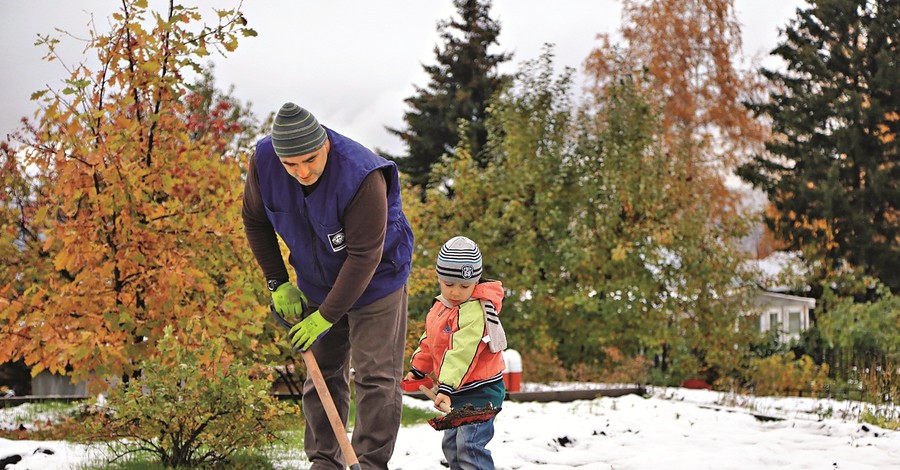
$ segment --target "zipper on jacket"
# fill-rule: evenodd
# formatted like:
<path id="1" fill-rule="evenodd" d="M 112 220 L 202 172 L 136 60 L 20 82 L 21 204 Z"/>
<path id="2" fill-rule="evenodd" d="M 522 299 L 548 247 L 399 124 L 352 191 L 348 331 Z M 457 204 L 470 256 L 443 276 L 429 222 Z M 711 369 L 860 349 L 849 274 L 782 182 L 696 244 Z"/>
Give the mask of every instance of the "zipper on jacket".
<path id="1" fill-rule="evenodd" d="M 447 307 L 442 301 L 441 304 L 441 310 L 438 315 L 438 317 L 440 317 L 444 315 L 453 308 L 451 307 Z"/>
<path id="2" fill-rule="evenodd" d="M 319 261 L 317 253 L 317 243 L 318 239 L 309 217 L 308 208 L 304 207 L 305 217 L 308 232 L 310 236 L 310 243 L 313 261 L 320 278 L 321 284 L 324 287 L 328 287 L 324 272 Z M 304 206 L 306 205 L 304 200 Z"/>

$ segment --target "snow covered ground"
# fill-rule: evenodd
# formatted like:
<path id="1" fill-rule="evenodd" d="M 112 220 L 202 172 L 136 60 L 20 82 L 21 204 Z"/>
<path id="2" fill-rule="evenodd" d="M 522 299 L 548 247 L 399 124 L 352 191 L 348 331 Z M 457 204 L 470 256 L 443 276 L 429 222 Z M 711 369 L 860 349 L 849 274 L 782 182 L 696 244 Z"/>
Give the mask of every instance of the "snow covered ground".
<path id="1" fill-rule="evenodd" d="M 762 398 L 727 395 L 718 392 L 672 388 L 654 388 L 649 399 L 634 395 L 563 403 L 506 402 L 497 418 L 495 439 L 489 444 L 498 470 L 538 470 L 711 469 L 839 469 L 854 470 L 900 468 L 900 433 L 855 421 L 864 406 L 858 403 L 798 398 Z M 0 459 L 15 454 L 24 456 L 19 463 L 7 466 L 8 470 L 74 469 L 97 458 L 96 451 L 65 442 L 12 441 L 0 439 Z M 406 470 L 443 470 L 440 442 L 441 433 L 425 424 L 401 429 L 390 468 Z M 280 469 L 307 469 L 309 464 L 301 456 L 277 462 Z M 431 402 L 404 397 L 407 405 L 431 409 Z M 0 410 L 0 425 L 11 420 L 14 409 Z"/>

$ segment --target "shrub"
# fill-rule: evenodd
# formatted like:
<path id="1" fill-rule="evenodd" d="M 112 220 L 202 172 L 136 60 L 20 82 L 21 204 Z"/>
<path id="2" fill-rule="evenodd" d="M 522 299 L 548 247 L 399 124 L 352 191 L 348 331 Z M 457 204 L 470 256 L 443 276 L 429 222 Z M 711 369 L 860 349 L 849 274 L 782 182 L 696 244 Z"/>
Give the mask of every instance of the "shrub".
<path id="1" fill-rule="evenodd" d="M 815 396 L 821 394 L 829 384 L 827 363 L 817 367 L 809 356 L 804 355 L 797 361 L 793 352 L 788 352 L 782 355 L 774 355 L 764 358 L 753 359 L 751 363 L 751 377 L 756 395 L 805 395 Z"/>
<path id="2" fill-rule="evenodd" d="M 522 361 L 522 371 L 523 381 L 542 383 L 547 383 L 566 380 L 567 372 L 562 365 L 560 360 L 554 353 L 543 351 L 536 349 L 528 349 L 521 351 Z"/>
<path id="3" fill-rule="evenodd" d="M 611 383 L 643 384 L 649 381 L 652 363 L 641 354 L 634 357 L 626 356 L 620 349 L 613 346 L 603 348 L 603 357 L 594 368 L 589 368 L 583 365 L 581 367 L 575 366 L 570 374 L 570 378 L 575 381 L 597 381 Z"/>
<path id="4" fill-rule="evenodd" d="M 254 378 L 254 369 L 224 352 L 224 340 L 211 339 L 201 347 L 183 344 L 168 327 L 158 344 L 159 358 L 141 363 L 141 375 L 113 389 L 108 396 L 108 412 L 95 414 L 86 424 L 82 440 L 109 442 L 113 461 L 136 455 L 143 457 L 150 454 L 166 467 L 194 467 L 226 464 L 238 451 L 243 454 L 275 441 L 277 432 L 285 428 L 287 413 L 295 411 L 293 405 L 279 402 L 269 394 L 271 378 Z"/>
<path id="5" fill-rule="evenodd" d="M 895 415 L 898 409 L 894 406 L 900 396 L 900 371 L 894 364 L 889 362 L 883 366 L 859 368 L 854 368 L 859 389 L 860 388 L 862 400 L 877 405 L 885 405 L 891 408 Z"/>

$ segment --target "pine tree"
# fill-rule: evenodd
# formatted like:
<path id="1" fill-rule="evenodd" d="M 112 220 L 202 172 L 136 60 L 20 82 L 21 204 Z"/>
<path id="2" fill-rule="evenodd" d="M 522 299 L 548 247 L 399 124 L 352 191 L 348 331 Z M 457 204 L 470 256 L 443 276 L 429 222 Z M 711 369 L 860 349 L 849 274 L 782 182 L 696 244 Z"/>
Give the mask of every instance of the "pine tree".
<path id="1" fill-rule="evenodd" d="M 768 154 L 756 155 L 753 161 L 740 168 L 739 176 L 767 193 L 777 211 L 768 221 L 775 234 L 786 241 L 791 249 L 802 249 L 811 259 L 827 267 L 824 278 L 840 270 L 860 269 L 880 279 L 896 293 L 900 290 L 900 195 L 897 136 L 900 125 L 900 96 L 897 92 L 900 75 L 897 62 L 900 33 L 900 3 L 894 0 L 818 0 L 805 10 L 799 10 L 784 32 L 784 39 L 772 52 L 786 61 L 786 70 L 761 70 L 778 88 L 766 102 L 752 104 L 755 111 L 771 120 L 775 137 L 767 143 Z"/>
<path id="2" fill-rule="evenodd" d="M 391 133 L 400 137 L 408 147 L 408 155 L 400 157 L 388 157 L 397 161 L 400 170 L 408 175 L 412 183 L 424 187 L 429 184 L 432 167 L 445 154 L 452 154 L 461 138 L 466 140 L 476 161 L 484 165 L 482 149 L 487 139 L 487 133 L 484 126 L 485 110 L 490 99 L 502 86 L 504 79 L 496 70 L 499 64 L 510 59 L 511 55 L 506 53 L 494 54 L 488 53 L 488 49 L 497 42 L 500 31 L 500 24 L 489 17 L 491 1 L 465 0 L 453 0 L 460 18 L 441 21 L 438 26 L 445 47 L 434 49 L 438 64 L 423 67 L 430 77 L 430 83 L 424 88 L 416 87 L 417 94 L 405 100 L 410 109 L 404 116 L 407 130 L 388 128 Z M 467 123 L 465 135 L 459 135 L 459 120 Z"/>

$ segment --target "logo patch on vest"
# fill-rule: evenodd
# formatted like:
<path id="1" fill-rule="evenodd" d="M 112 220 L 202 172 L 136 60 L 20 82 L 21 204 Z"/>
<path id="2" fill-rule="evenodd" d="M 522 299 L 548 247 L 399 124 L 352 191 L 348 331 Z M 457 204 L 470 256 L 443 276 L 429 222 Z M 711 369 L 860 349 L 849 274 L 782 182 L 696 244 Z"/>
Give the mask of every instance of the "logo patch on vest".
<path id="1" fill-rule="evenodd" d="M 464 279 L 469 279 L 473 277 L 474 271 L 474 267 L 471 265 L 464 265 L 461 269 L 461 277 Z"/>
<path id="2" fill-rule="evenodd" d="M 346 238 L 342 227 L 339 231 L 328 235 L 332 250 L 336 252 L 340 251 L 346 248 Z"/>

